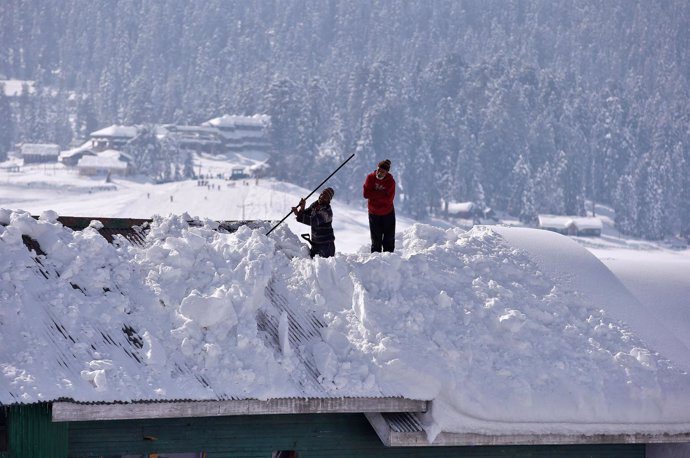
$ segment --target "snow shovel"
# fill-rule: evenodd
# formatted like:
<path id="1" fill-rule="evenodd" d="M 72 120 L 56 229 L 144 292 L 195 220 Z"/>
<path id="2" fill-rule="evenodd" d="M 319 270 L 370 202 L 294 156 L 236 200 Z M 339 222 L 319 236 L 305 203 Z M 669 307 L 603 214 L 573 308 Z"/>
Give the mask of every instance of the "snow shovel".
<path id="1" fill-rule="evenodd" d="M 345 164 L 355 156 L 354 152 L 349 158 L 348 158 L 325 179 L 315 188 L 310 192 L 308 196 L 304 198 L 306 202 L 306 200 L 313 194 L 345 165 Z M 265 234 L 267 236 L 283 222 L 293 213 L 291 211 Z"/>
<path id="2" fill-rule="evenodd" d="M 304 240 L 308 242 L 309 246 L 312 247 L 312 243 L 310 238 L 310 234 L 306 233 L 302 234 L 299 236 L 304 239 Z"/>

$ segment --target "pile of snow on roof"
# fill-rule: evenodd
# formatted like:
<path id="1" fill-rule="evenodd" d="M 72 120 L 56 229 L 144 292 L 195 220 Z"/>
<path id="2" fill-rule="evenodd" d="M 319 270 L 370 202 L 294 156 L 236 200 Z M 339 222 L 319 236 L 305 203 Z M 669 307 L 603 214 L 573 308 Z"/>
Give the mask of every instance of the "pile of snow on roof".
<path id="1" fill-rule="evenodd" d="M 581 294 L 545 274 L 526 252 L 516 249 L 489 227 L 444 230 L 419 224 L 404 232 L 402 249 L 393 254 L 340 254 L 328 259 L 310 259 L 306 248 L 284 224 L 266 238 L 267 227 L 226 233 L 213 220 L 191 227 L 188 215 L 156 217 L 143 247 L 121 240 L 109 245 L 97 232 L 98 224 L 77 233 L 62 226 L 51 211 L 36 220 L 24 212 L 0 211 L 0 346 L 3 350 L 0 377 L 0 403 L 33 402 L 64 397 L 80 401 L 214 399 L 218 394 L 199 384 L 187 383 L 180 371 L 181 361 L 209 387 L 223 386 L 225 396 L 265 399 L 295 396 L 372 396 L 393 394 L 434 401 L 426 420 L 427 431 L 484 432 L 621 432 L 686 430 L 690 421 L 690 377 L 595 304 L 584 301 Z M 325 324 L 320 337 L 298 349 L 272 345 L 259 330 L 257 316 L 275 312 L 265 289 L 271 284 L 278 288 L 290 304 L 313 315 Z M 125 321 L 141 335 L 141 364 L 134 364 L 99 346 L 99 352 L 86 343 L 104 329 L 120 328 Z M 66 334 L 83 337 L 58 353 L 45 337 L 45 324 L 50 318 L 59 320 Z M 23 233 L 36 240 L 45 254 L 38 265 L 22 241 Z M 304 382 L 309 376 L 298 355 L 306 356 L 319 371 L 317 388 Z M 16 399 L 7 399 L 7 392 L 20 393 Z"/>

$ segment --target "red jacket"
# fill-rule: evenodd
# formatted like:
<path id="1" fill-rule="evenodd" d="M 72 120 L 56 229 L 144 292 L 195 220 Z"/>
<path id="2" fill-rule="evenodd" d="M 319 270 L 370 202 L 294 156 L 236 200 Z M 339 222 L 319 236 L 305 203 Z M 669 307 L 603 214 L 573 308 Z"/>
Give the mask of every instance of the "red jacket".
<path id="1" fill-rule="evenodd" d="M 372 171 L 366 178 L 363 187 L 363 197 L 368 200 L 368 212 L 373 215 L 382 216 L 390 214 L 394 209 L 394 201 L 396 184 L 392 175 L 388 172 L 383 180 L 376 179 L 376 173 Z"/>

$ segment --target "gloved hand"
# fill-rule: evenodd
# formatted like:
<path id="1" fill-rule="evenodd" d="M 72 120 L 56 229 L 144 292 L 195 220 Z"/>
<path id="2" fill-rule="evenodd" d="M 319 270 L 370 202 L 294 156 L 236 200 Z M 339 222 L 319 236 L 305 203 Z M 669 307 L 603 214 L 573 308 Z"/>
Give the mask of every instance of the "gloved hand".
<path id="1" fill-rule="evenodd" d="M 292 207 L 292 212 L 296 215 L 297 215 L 305 210 L 306 200 L 303 198 L 301 198 L 299 203 L 298 206 L 294 207 Z"/>

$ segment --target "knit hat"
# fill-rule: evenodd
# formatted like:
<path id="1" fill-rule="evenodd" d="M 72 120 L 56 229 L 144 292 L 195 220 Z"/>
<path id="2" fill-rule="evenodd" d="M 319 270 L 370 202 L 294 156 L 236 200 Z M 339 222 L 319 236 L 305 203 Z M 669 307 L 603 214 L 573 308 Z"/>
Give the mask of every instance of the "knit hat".
<path id="1" fill-rule="evenodd" d="M 326 197 L 327 197 L 329 202 L 331 201 L 335 194 L 333 188 L 330 187 L 323 189 L 322 194 Z"/>
<path id="2" fill-rule="evenodd" d="M 388 159 L 382 160 L 384 161 L 379 162 L 378 167 L 387 171 L 390 171 L 391 161 Z"/>

